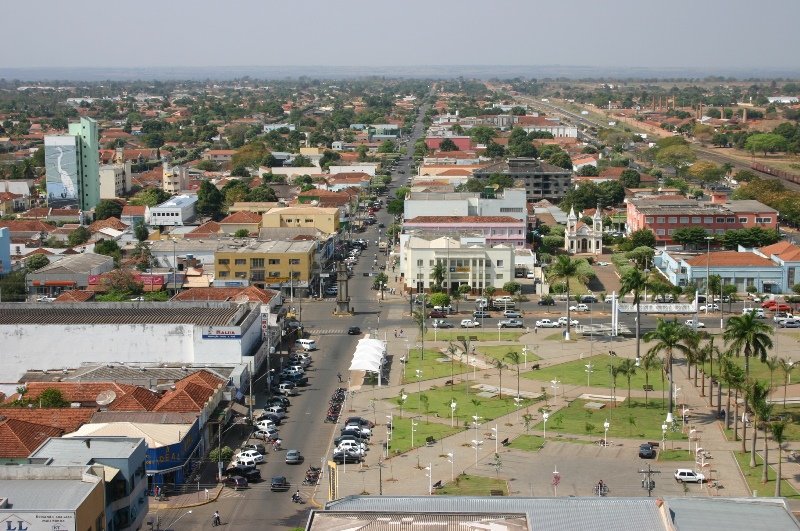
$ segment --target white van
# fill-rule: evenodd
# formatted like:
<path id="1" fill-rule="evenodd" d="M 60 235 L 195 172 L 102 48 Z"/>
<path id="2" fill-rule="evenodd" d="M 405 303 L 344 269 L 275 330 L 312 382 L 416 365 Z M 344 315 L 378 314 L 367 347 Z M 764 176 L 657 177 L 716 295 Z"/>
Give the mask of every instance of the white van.
<path id="1" fill-rule="evenodd" d="M 312 339 L 298 339 L 295 343 L 305 351 L 312 351 L 317 349 L 316 341 Z"/>

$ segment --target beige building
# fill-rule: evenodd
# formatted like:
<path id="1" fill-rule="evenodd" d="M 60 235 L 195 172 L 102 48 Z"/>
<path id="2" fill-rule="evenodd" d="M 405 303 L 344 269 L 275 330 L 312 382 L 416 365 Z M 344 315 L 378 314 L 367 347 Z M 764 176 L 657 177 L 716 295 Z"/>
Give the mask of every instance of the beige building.
<path id="1" fill-rule="evenodd" d="M 100 199 L 113 199 L 122 196 L 132 188 L 132 173 L 131 160 L 123 163 L 118 163 L 106 165 L 101 165 L 99 169 Z"/>
<path id="2" fill-rule="evenodd" d="M 230 214 L 219 222 L 222 232 L 228 235 L 234 235 L 240 231 L 247 231 L 247 235 L 257 235 L 261 225 L 262 216 L 258 213 L 245 211 L 239 211 Z"/>
<path id="3" fill-rule="evenodd" d="M 186 189 L 188 178 L 188 174 L 186 168 L 179 166 L 170 167 L 167 163 L 163 163 L 162 189 L 166 192 L 172 194 L 179 194 L 181 191 Z"/>
<path id="4" fill-rule="evenodd" d="M 307 293 L 314 274 L 314 259 L 317 242 L 312 240 L 300 241 L 257 241 L 246 243 L 227 242 L 214 252 L 216 279 L 223 282 L 242 282 L 262 288 L 269 288 L 283 291 L 284 294 L 303 296 Z"/>
<path id="5" fill-rule="evenodd" d="M 340 214 L 338 208 L 328 207 L 297 206 L 293 207 L 272 208 L 263 215 L 262 223 L 262 227 L 269 228 L 289 227 L 306 228 L 315 228 L 326 234 L 334 234 L 338 232 L 340 227 Z"/>

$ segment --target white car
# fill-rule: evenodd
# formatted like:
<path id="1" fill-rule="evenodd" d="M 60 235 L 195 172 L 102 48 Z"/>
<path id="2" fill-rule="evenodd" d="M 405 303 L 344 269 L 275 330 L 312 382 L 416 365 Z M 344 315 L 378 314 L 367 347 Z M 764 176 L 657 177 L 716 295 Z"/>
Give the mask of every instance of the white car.
<path id="1" fill-rule="evenodd" d="M 705 328 L 705 324 L 703 322 L 697 321 L 696 323 L 693 319 L 689 319 L 684 322 L 685 326 L 692 328 Z"/>
<path id="2" fill-rule="evenodd" d="M 549 319 L 544 319 L 536 321 L 535 326 L 539 328 L 557 328 L 560 326 L 558 322 L 554 321 L 552 321 Z"/>
<path id="3" fill-rule="evenodd" d="M 558 319 L 558 325 L 564 327 L 562 326 L 566 326 L 567 322 L 567 316 L 563 316 Z M 570 325 L 573 326 L 577 326 L 580 324 L 578 320 L 574 319 L 570 319 Z"/>
<path id="4" fill-rule="evenodd" d="M 590 311 L 590 310 L 587 304 L 582 303 L 572 306 L 569 307 L 570 311 L 586 312 Z"/>
<path id="5" fill-rule="evenodd" d="M 705 476 L 690 469 L 677 469 L 674 475 L 677 482 L 681 483 L 688 482 L 703 483 L 705 480 Z"/>
<path id="6" fill-rule="evenodd" d="M 256 463 L 260 463 L 264 461 L 263 455 L 258 452 L 254 450 L 246 450 L 236 454 L 235 459 L 237 462 L 248 461 L 255 461 Z"/>
<path id="7" fill-rule="evenodd" d="M 465 319 L 461 321 L 460 326 L 462 328 L 471 328 L 480 327 L 480 322 L 476 320 L 470 319 Z"/>
<path id="8" fill-rule="evenodd" d="M 718 304 L 714 303 L 706 305 L 704 305 L 699 307 L 699 311 L 719 311 L 720 308 Z"/>
<path id="9" fill-rule="evenodd" d="M 254 425 L 255 428 L 261 431 L 266 431 L 270 429 L 276 430 L 276 425 L 272 420 L 268 419 L 262 419 L 257 421 Z"/>

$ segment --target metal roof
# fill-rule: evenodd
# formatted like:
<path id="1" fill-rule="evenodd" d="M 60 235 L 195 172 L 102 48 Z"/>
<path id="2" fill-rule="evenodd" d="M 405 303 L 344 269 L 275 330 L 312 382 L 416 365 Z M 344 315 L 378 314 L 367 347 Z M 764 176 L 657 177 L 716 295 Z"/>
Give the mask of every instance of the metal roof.
<path id="1" fill-rule="evenodd" d="M 96 487 L 96 483 L 82 481 L 78 479 L 18 479 L 16 480 L 0 480 L 0 490 L 12 505 L 13 509 L 17 511 L 32 510 L 42 510 L 46 507 L 47 511 L 75 511 L 81 506 L 85 499 Z M 4 508 L 0 514 L 0 519 L 4 519 L 11 510 Z"/>
<path id="2" fill-rule="evenodd" d="M 53 460 L 51 464 L 60 466 L 77 465 L 87 465 L 107 459 L 128 459 L 145 441 L 143 437 L 102 437 L 80 438 L 50 438 L 31 454 L 29 458 L 49 458 Z"/>
<path id="3" fill-rule="evenodd" d="M 725 529 L 725 531 L 750 531 L 756 529 L 787 530 L 799 530 L 800 525 L 786 506 L 784 499 L 768 498 L 712 498 L 676 497 L 665 500 L 675 525 L 679 531 L 706 531 L 710 529 Z"/>
<path id="4" fill-rule="evenodd" d="M 232 324 L 237 314 L 237 307 L 230 304 L 227 308 L 217 307 L 190 307 L 182 308 L 168 307 L 164 308 L 152 307 L 108 308 L 101 304 L 81 303 L 83 304 L 43 305 L 26 305 L 6 304 L 0 305 L 0 325 L 40 324 L 44 325 L 57 324 L 190 324 L 203 326 L 226 325 Z"/>

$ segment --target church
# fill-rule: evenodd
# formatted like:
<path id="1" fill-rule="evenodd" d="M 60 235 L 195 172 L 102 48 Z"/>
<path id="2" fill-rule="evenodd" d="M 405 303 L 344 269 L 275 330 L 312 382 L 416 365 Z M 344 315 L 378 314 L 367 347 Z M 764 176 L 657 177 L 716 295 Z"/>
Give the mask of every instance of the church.
<path id="1" fill-rule="evenodd" d="M 574 207 L 572 207 L 568 216 L 566 229 L 564 235 L 564 250 L 572 254 L 593 254 L 598 255 L 602 254 L 602 211 L 598 205 L 593 217 L 591 226 L 579 220 L 574 211 Z"/>

